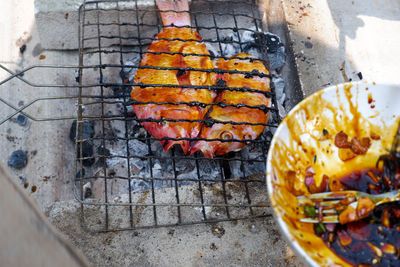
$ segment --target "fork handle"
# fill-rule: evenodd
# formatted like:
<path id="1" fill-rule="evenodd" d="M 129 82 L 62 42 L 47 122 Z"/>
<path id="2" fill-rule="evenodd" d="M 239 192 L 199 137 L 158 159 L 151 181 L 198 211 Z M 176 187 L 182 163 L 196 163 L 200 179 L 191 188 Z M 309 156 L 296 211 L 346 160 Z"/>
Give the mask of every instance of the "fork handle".
<path id="1" fill-rule="evenodd" d="M 400 200 L 400 189 L 396 190 L 381 194 L 377 195 L 371 195 L 371 200 L 373 201 L 378 205 L 389 202 L 392 202 Z"/>

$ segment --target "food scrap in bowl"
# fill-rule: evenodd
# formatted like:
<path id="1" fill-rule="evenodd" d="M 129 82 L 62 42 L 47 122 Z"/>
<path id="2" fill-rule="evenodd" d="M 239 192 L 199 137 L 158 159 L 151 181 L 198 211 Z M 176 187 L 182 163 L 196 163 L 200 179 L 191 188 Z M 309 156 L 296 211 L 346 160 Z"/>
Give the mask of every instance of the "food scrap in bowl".
<path id="1" fill-rule="evenodd" d="M 357 208 L 348 205 L 356 200 L 352 194 L 345 198 L 335 205 L 335 210 L 338 211 L 340 224 L 326 224 L 322 223 L 314 224 L 314 233 L 322 239 L 328 248 L 344 260 L 356 266 L 363 264 L 368 265 L 379 264 L 383 266 L 400 266 L 400 202 L 388 203 L 376 207 L 372 200 L 367 197 L 360 197 L 357 201 Z M 377 169 L 367 169 L 360 171 L 355 171 L 343 177 L 338 180 L 344 190 L 353 190 L 373 194 L 379 194 L 387 192 L 391 190 L 391 181 L 387 177 L 383 176 L 382 171 Z M 307 217 L 317 217 L 323 215 L 317 206 L 305 205 L 304 212 Z M 395 190 L 400 188 L 400 170 L 396 175 L 394 182 L 393 189 Z"/>

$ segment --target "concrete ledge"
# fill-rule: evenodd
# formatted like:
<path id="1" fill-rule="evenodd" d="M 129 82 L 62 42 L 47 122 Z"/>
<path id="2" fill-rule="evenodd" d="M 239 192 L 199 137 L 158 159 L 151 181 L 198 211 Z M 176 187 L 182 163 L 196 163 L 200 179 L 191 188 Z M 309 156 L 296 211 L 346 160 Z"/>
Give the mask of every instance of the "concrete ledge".
<path id="1" fill-rule="evenodd" d="M 162 24 L 159 16 L 159 12 L 155 6 L 153 0 L 137 0 L 137 7 L 134 1 L 128 1 L 122 0 L 117 2 L 97 3 L 80 0 L 65 0 L 55 1 L 35 0 L 35 17 L 41 44 L 44 49 L 61 50 L 79 49 L 79 26 L 81 26 L 81 38 L 84 42 L 82 48 L 99 48 L 98 36 L 101 36 L 100 44 L 101 48 L 109 47 L 113 45 L 138 45 L 141 39 L 141 45 L 149 44 L 154 35 L 158 33 Z M 201 34 L 204 39 L 215 39 L 215 26 L 219 28 L 218 32 L 224 37 L 224 32 L 232 32 L 223 28 L 233 27 L 236 23 L 244 29 L 254 29 L 254 21 L 250 18 L 253 14 L 249 4 L 241 3 L 234 4 L 221 2 L 221 4 L 210 4 L 206 2 L 195 2 L 191 4 L 191 9 L 197 11 L 192 18 L 193 26 L 203 27 Z M 215 23 L 210 17 L 210 12 L 236 15 L 236 22 L 231 15 L 215 15 Z M 263 30 L 267 30 L 266 24 Z"/>
<path id="2" fill-rule="evenodd" d="M 110 24 L 106 26 L 102 25 L 100 35 L 105 36 L 101 43 L 104 46 L 109 46 L 113 44 L 119 43 L 119 39 L 112 38 L 112 34 L 117 35 L 119 28 L 114 24 L 120 21 L 126 23 L 126 26 L 120 27 L 122 36 L 129 36 L 133 29 L 137 30 L 137 14 L 145 24 L 155 24 L 157 17 L 155 14 L 154 2 L 147 0 L 138 0 L 138 6 L 139 12 L 134 12 L 135 6 L 135 2 L 126 2 L 122 1 L 118 3 L 113 2 L 105 3 L 86 3 L 82 0 L 61 0 L 55 1 L 39 0 L 35 0 L 35 17 L 41 44 L 44 49 L 57 50 L 73 50 L 79 48 L 79 19 L 88 26 L 84 26 L 85 47 L 98 47 L 98 41 L 97 39 L 98 31 L 97 23 Z M 144 37 L 152 37 L 153 33 L 151 36 L 141 36 Z M 93 9 L 102 10 L 98 12 Z M 121 9 L 125 11 L 117 11 Z M 78 11 L 81 10 L 81 15 Z"/>

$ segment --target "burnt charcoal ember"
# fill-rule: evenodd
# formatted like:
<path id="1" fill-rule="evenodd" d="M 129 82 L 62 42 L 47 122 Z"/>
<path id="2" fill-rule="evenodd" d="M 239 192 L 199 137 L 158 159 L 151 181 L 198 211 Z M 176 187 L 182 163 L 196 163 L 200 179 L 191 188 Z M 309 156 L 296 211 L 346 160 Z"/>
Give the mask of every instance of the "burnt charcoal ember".
<path id="1" fill-rule="evenodd" d="M 93 157 L 94 153 L 94 145 L 92 140 L 87 140 L 82 142 L 78 142 L 77 151 L 78 158 Z M 88 139 L 93 138 L 95 132 L 94 128 L 95 124 L 94 120 L 89 122 L 84 122 L 80 124 L 78 131 L 78 135 L 79 139 Z M 72 124 L 70 129 L 70 133 L 69 138 L 70 136 L 71 141 L 75 142 L 76 140 L 76 132 L 77 128 L 76 124 L 77 122 L 75 119 Z M 93 165 L 95 161 L 95 158 L 91 158 L 87 159 L 84 159 L 82 162 L 83 165 L 87 167 Z M 80 131 L 82 128 L 82 136 L 79 136 L 80 135 Z M 82 156 L 81 153 L 81 145 L 82 147 Z"/>
<path id="2" fill-rule="evenodd" d="M 82 168 L 80 172 L 79 170 L 76 174 L 76 178 L 83 178 L 85 176 L 85 172 L 86 172 L 84 168 Z M 81 172 L 82 170 L 82 174 L 81 176 Z"/>
<path id="3" fill-rule="evenodd" d="M 134 174 L 138 174 L 146 168 L 148 168 L 149 163 L 147 162 L 149 161 L 141 157 L 135 157 L 135 156 L 131 158 L 129 162 L 132 170 L 131 172 Z"/>
<path id="4" fill-rule="evenodd" d="M 110 156 L 111 155 L 110 150 L 106 148 L 102 145 L 101 145 L 97 147 L 96 152 L 99 157 L 99 158 L 96 163 L 96 165 L 100 167 L 104 165 L 105 163 L 107 167 L 106 157 Z"/>
<path id="5" fill-rule="evenodd" d="M 175 168 L 177 172 L 178 175 L 185 174 L 192 172 L 195 168 L 195 162 L 192 160 L 177 160 L 175 164 Z"/>
<path id="6" fill-rule="evenodd" d="M 246 31 L 242 36 L 242 42 L 246 42 L 247 44 L 244 49 L 245 52 L 252 54 L 258 57 L 262 56 L 258 54 L 261 50 L 266 48 L 266 51 L 268 56 L 269 62 L 271 69 L 279 69 L 285 65 L 286 59 L 286 49 L 279 36 L 271 33 L 263 33 Z M 265 43 L 266 47 L 262 47 Z"/>
<path id="7" fill-rule="evenodd" d="M 245 175 L 243 171 L 242 165 L 241 161 L 237 160 L 232 160 L 234 161 L 230 161 L 229 164 L 231 172 L 231 177 L 234 178 L 243 178 Z"/>
<path id="8" fill-rule="evenodd" d="M 285 87 L 285 83 L 283 79 L 280 77 L 273 77 L 271 81 L 273 84 L 275 90 L 276 96 L 277 99 L 280 104 L 283 105 L 286 98 L 286 95 L 284 91 Z"/>
<path id="9" fill-rule="evenodd" d="M 221 43 L 222 51 L 222 55 L 226 57 L 231 57 L 238 53 L 239 53 L 240 49 L 238 33 L 234 31 L 233 35 L 224 37 L 222 38 Z"/>
<path id="10" fill-rule="evenodd" d="M 218 47 L 213 44 L 215 43 L 206 42 L 205 44 L 207 49 L 210 54 L 210 58 L 213 60 L 215 57 L 216 56 L 220 56 L 220 54 L 217 48 Z"/>
<path id="11" fill-rule="evenodd" d="M 146 143 L 142 142 L 137 139 L 131 139 L 128 144 L 129 148 L 130 155 L 139 156 L 144 156 L 148 155 L 148 147 Z"/>
<path id="12" fill-rule="evenodd" d="M 13 121 L 21 126 L 26 126 L 28 121 L 27 117 L 21 114 L 17 116 Z"/>
<path id="13" fill-rule="evenodd" d="M 264 174 L 266 170 L 265 165 L 265 159 L 259 154 L 262 154 L 261 151 L 258 151 L 260 144 L 253 146 L 245 146 L 240 152 L 240 158 L 247 161 L 244 165 L 239 161 L 232 161 L 229 163 L 231 170 L 233 178 L 245 178 L 257 174 Z"/>
<path id="14" fill-rule="evenodd" d="M 265 169 L 265 163 L 263 159 L 263 156 L 259 156 L 254 160 L 249 160 L 244 166 L 244 170 L 246 174 L 247 175 L 260 174 L 264 174 L 266 170 Z M 255 161 L 256 160 L 258 161 Z"/>
<path id="15" fill-rule="evenodd" d="M 284 80 L 280 77 L 273 77 L 271 81 L 276 94 L 277 100 L 277 106 L 280 118 L 281 119 L 283 119 L 286 115 L 285 104 L 288 102 L 284 103 L 287 99 L 285 91 L 285 84 Z"/>
<path id="16" fill-rule="evenodd" d="M 78 130 L 78 134 L 79 139 L 89 139 L 94 137 L 95 131 L 94 126 L 95 128 L 95 121 L 90 121 L 86 122 L 81 123 L 79 128 Z M 75 142 L 76 140 L 76 132 L 77 124 L 76 126 L 77 121 L 75 119 L 72 123 L 69 136 L 71 141 Z M 82 136 L 79 136 L 80 134 L 80 127 L 82 127 Z"/>
<path id="17" fill-rule="evenodd" d="M 138 179 L 132 179 L 131 182 L 131 188 L 132 192 L 146 191 L 151 189 L 152 187 L 151 181 L 149 181 Z"/>
<path id="18" fill-rule="evenodd" d="M 125 81 L 123 82 L 129 81 L 127 82 L 132 82 L 136 73 L 141 59 L 139 55 L 139 54 L 127 60 L 124 64 L 124 66 L 120 73 L 121 78 Z"/>
<path id="19" fill-rule="evenodd" d="M 153 179 L 153 183 L 150 180 L 134 179 L 131 180 L 131 190 L 134 192 L 150 190 L 154 184 L 154 189 L 171 187 L 174 185 L 174 181 L 170 179 L 161 179 L 167 177 L 172 178 L 172 169 L 168 167 L 168 170 L 163 170 L 160 163 L 156 159 L 152 169 L 153 178 L 151 175 L 148 165 L 144 168 L 140 174 L 140 178 L 141 177 L 149 179 Z M 155 178 L 162 178 L 160 179 L 154 179 Z"/>
<path id="20" fill-rule="evenodd" d="M 118 102 L 117 107 L 121 114 L 125 114 L 125 110 L 126 112 L 128 117 L 132 117 L 134 113 L 133 106 L 131 105 L 126 105 L 126 107 L 123 103 L 119 103 Z"/>
<path id="21" fill-rule="evenodd" d="M 214 42 L 206 44 L 209 52 L 213 55 L 227 57 L 231 57 L 242 52 L 248 53 L 256 57 L 261 58 L 266 54 L 268 55 L 269 63 L 272 70 L 279 69 L 285 65 L 286 59 L 286 49 L 279 36 L 268 32 L 267 33 L 257 32 L 254 27 L 249 30 L 237 32 L 234 31 L 232 34 L 221 37 L 219 43 L 217 39 L 213 39 Z"/>
<path id="22" fill-rule="evenodd" d="M 18 150 L 12 153 L 8 161 L 8 165 L 16 169 L 20 169 L 26 166 L 27 164 L 27 153 L 26 151 Z"/>
<path id="23" fill-rule="evenodd" d="M 177 177 L 179 179 L 196 179 L 194 180 L 200 179 L 215 180 L 221 178 L 221 169 L 217 161 L 205 159 L 206 160 L 200 160 L 199 158 L 198 163 L 198 171 L 194 160 L 179 162 L 181 161 L 176 161 Z M 190 184 L 197 183 L 197 181 L 180 181 L 178 185 L 186 185 Z M 182 163 L 186 163 L 187 167 L 185 168 L 178 166 L 184 164 Z M 212 181 L 202 181 L 207 184 L 212 183 Z"/>
<path id="24" fill-rule="evenodd" d="M 79 142 L 77 148 L 77 154 L 78 158 L 83 158 L 90 157 L 82 160 L 82 164 L 87 167 L 92 166 L 95 162 L 95 158 L 93 158 L 94 152 L 94 146 L 92 141 L 86 141 L 82 142 Z M 82 156 L 80 147 L 82 144 Z"/>
<path id="25" fill-rule="evenodd" d="M 220 179 L 221 177 L 221 170 L 219 165 L 217 161 L 209 160 L 199 160 L 199 170 L 201 179 Z"/>
<path id="26" fill-rule="evenodd" d="M 113 94 L 113 96 L 121 98 L 126 97 L 130 97 L 131 87 L 131 86 L 122 85 L 120 86 L 115 86 L 111 87 Z"/>

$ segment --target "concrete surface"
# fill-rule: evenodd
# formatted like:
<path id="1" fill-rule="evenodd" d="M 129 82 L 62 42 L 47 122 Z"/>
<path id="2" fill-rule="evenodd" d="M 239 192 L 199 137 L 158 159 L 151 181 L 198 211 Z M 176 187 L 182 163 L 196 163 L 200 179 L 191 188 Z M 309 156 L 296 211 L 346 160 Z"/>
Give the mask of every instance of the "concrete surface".
<path id="1" fill-rule="evenodd" d="M 202 225 L 100 234 L 90 234 L 80 227 L 78 206 L 73 195 L 73 146 L 68 137 L 70 121 L 57 121 L 43 122 L 29 120 L 28 125 L 23 127 L 10 120 L 0 126 L 0 146 L 3 152 L 0 161 L 5 166 L 12 151 L 19 149 L 28 151 L 28 165 L 22 170 L 9 170 L 26 193 L 32 196 L 50 219 L 89 259 L 93 264 L 98 266 L 145 265 L 211 266 L 221 264 L 232 266 L 302 266 L 282 239 L 271 217 L 259 220 L 219 223 L 215 225 Z M 327 85 L 359 78 L 357 74 L 361 72 L 364 79 L 376 81 L 400 82 L 398 72 L 400 33 L 399 2 L 387 0 L 324 1 L 316 0 L 299 1 L 283 0 L 284 10 L 270 9 L 266 12 L 280 12 L 288 19 L 289 25 L 283 25 L 284 20 L 273 20 L 267 16 L 271 31 L 287 28 L 291 30 L 286 39 L 296 58 L 288 59 L 290 67 L 297 66 L 305 96 Z M 4 0 L 0 2 L 0 37 L 0 63 L 15 71 L 37 64 L 78 65 L 78 54 L 74 51 L 67 52 L 45 50 L 47 38 L 39 39 L 38 25 L 54 25 L 50 17 L 44 18 L 40 24 L 36 24 L 33 0 L 12 1 Z M 76 88 L 34 88 L 18 80 L 14 79 L 0 86 L 0 96 L 17 107 L 22 107 L 38 97 L 76 95 Z M 76 99 L 59 101 L 44 100 L 36 102 L 26 110 L 40 120 L 51 116 L 75 116 Z M 36 68 L 23 76 L 31 81 L 40 83 L 76 85 L 74 72 L 70 69 L 49 70 Z M 0 120 L 14 111 L 0 102 Z M 71 20 L 70 9 L 60 13 L 58 20 Z M 9 75 L 5 71 L 0 70 L 0 81 Z M 26 50 L 21 54 L 20 47 L 26 43 Z M 265 1 L 265 7 L 269 4 L 280 0 Z M 216 227 L 225 234 L 216 235 Z M 57 34 L 68 36 L 66 31 Z"/>
<path id="2" fill-rule="evenodd" d="M 226 222 L 215 224 L 201 224 L 197 225 L 122 232 L 95 234 L 88 233 L 80 227 L 79 214 L 79 207 L 75 201 L 56 202 L 47 213 L 50 219 L 61 231 L 65 233 L 74 244 L 81 249 L 91 262 L 98 266 L 228 266 L 303 266 L 290 250 L 280 236 L 276 225 L 272 217 L 252 221 L 248 220 L 232 222 Z M 93 207 L 92 213 L 96 214 L 99 210 Z M 102 217 L 98 215 L 98 220 Z"/>
<path id="3" fill-rule="evenodd" d="M 400 83 L 400 78 L 397 74 L 400 68 L 398 61 L 400 54 L 399 46 L 400 40 L 400 2 L 395 0 L 355 0 L 351 1 L 343 0 L 331 0 L 327 1 L 309 0 L 296 1 L 288 0 L 283 0 L 285 14 L 287 19 L 294 52 L 304 92 L 306 96 L 326 86 L 351 80 L 356 81 L 360 80 L 358 73 L 361 73 L 364 80 L 379 82 Z"/>
<path id="4" fill-rule="evenodd" d="M 79 8 L 84 1 L 82 0 L 61 0 L 57 1 L 35 0 L 35 18 L 38 31 L 41 41 L 42 47 L 46 49 L 59 50 L 63 50 L 78 49 L 79 43 L 77 38 L 79 30 L 79 12 Z M 134 1 L 121 1 L 118 6 L 115 2 L 101 3 L 98 6 L 99 9 L 111 9 L 130 10 L 123 12 L 114 11 L 112 12 L 107 12 L 107 20 L 100 21 L 103 23 L 115 23 L 119 20 L 133 24 L 137 23 L 137 15 L 146 24 L 155 24 L 155 15 L 154 2 L 147 0 L 138 0 L 137 5 L 140 10 L 136 16 Z M 98 36 L 97 27 L 86 27 L 85 35 L 88 39 L 85 44 L 85 47 L 97 47 L 97 38 L 91 38 Z M 84 18 L 86 22 L 97 23 L 97 12 L 85 11 L 86 18 Z M 106 45 L 116 44 L 116 39 L 109 39 L 102 43 Z M 118 27 L 111 25 L 106 29 L 110 32 L 114 32 L 118 31 Z M 97 9 L 96 5 L 92 4 L 83 7 L 84 10 Z M 129 27 L 122 27 L 122 35 L 129 31 Z M 141 37 L 144 38 L 154 36 L 150 31 L 148 34 Z M 80 18 L 83 22 L 83 17 Z"/>
<path id="5" fill-rule="evenodd" d="M 24 111 L 36 120 L 29 119 L 27 126 L 20 126 L 11 119 L 0 125 L 0 142 L 3 153 L 0 159 L 1 164 L 7 167 L 14 179 L 25 193 L 32 196 L 54 225 L 66 235 L 88 258 L 94 266 L 210 266 L 222 264 L 233 266 L 302 266 L 282 239 L 271 217 L 250 221 L 226 222 L 215 224 L 203 224 L 191 226 L 96 234 L 86 232 L 81 226 L 79 205 L 73 196 L 73 181 L 74 147 L 68 136 L 71 120 L 40 121 L 47 118 L 62 116 L 70 117 L 76 114 L 76 98 L 59 100 L 44 100 L 45 97 L 58 96 L 75 96 L 77 92 L 74 69 L 66 69 L 34 68 L 21 77 L 35 83 L 72 85 L 72 88 L 42 87 L 33 87 L 15 78 L 0 86 L 0 97 L 13 107 L 22 108 L 29 105 Z M 38 29 L 34 19 L 34 9 L 33 0 L 24 0 L 14 4 L 12 0 L 0 2 L 1 34 L 4 38 L 1 43 L 0 63 L 14 71 L 19 71 L 29 66 L 42 65 L 78 65 L 78 55 L 76 51 L 61 51 L 45 50 L 39 38 Z M 16 170 L 6 166 L 9 155 L 18 148 L 28 152 L 28 164 L 24 169 Z M 15 110 L 0 101 L 0 121 Z M 97 223 L 96 218 L 102 219 L 101 213 L 94 207 L 87 210 L 93 215 L 92 223 Z M 10 76 L 6 71 L 0 70 L 0 80 Z M 21 54 L 20 49 L 25 44 L 26 48 Z M 180 190 L 190 192 L 189 187 Z M 142 217 L 146 220 L 146 211 Z M 35 98 L 39 100 L 30 104 Z"/>

